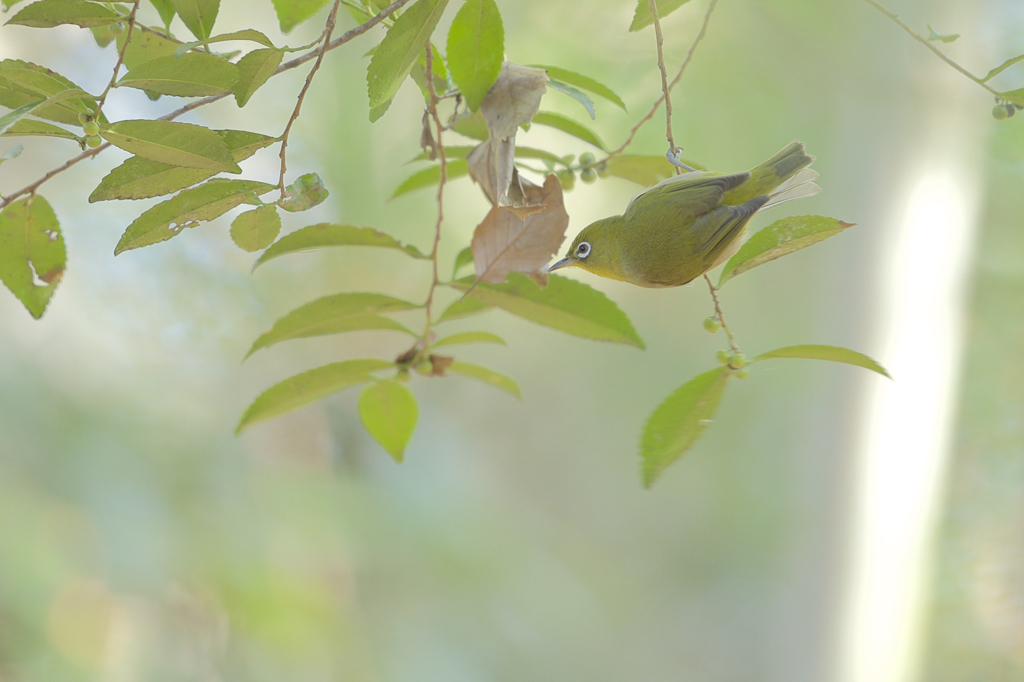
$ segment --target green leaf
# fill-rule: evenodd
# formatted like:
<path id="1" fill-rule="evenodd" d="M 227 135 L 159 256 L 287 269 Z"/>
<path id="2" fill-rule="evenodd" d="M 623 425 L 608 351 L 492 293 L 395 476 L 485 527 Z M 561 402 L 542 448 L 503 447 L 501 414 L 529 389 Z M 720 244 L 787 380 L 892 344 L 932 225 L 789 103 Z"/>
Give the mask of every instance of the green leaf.
<path id="1" fill-rule="evenodd" d="M 31 102 L 9 112 L 0 118 L 0 134 L 6 133 L 10 129 L 20 122 L 27 116 L 51 104 L 74 97 L 85 94 L 82 90 L 70 89 L 56 94 L 47 99 Z"/>
<path id="2" fill-rule="evenodd" d="M 933 28 L 929 25 L 927 25 L 929 32 L 928 41 L 940 41 L 944 43 L 949 43 L 954 41 L 961 36 L 958 34 L 953 34 L 941 35 L 935 32 Z"/>
<path id="3" fill-rule="evenodd" d="M 29 62 L 8 59 L 0 62 L 0 105 L 12 110 L 45 99 L 49 102 L 33 111 L 32 115 L 38 117 L 79 127 L 78 113 L 91 113 L 95 105 L 95 100 L 70 80 L 53 71 Z"/>
<path id="4" fill-rule="evenodd" d="M 475 315 L 492 310 L 494 306 L 481 300 L 470 297 L 466 297 L 452 303 L 442 314 L 438 319 L 437 323 L 445 322 Z"/>
<path id="5" fill-rule="evenodd" d="M 249 197 L 262 194 L 276 188 L 271 184 L 245 180 L 214 179 L 198 187 L 183 191 L 173 198 L 156 205 L 145 212 L 130 225 L 122 236 L 114 252 L 115 256 L 125 251 L 167 240 L 179 234 L 183 229 L 197 226 L 199 222 L 212 220 L 244 202 Z"/>
<path id="6" fill-rule="evenodd" d="M 567 95 L 580 103 L 586 110 L 592 119 L 596 119 L 596 114 L 593 101 L 584 93 L 564 83 L 554 80 L 549 80 L 546 86 Z"/>
<path id="7" fill-rule="evenodd" d="M 607 148 L 595 132 L 574 120 L 556 113 L 540 111 L 533 116 L 532 123 L 555 128 L 586 142 L 606 152 Z"/>
<path id="8" fill-rule="evenodd" d="M 440 95 L 448 91 L 449 84 L 448 75 L 444 59 L 431 41 L 433 83 L 436 94 Z M 410 71 L 410 76 L 420 89 L 425 101 L 429 101 L 429 92 L 426 81 L 426 64 L 425 53 L 420 55 Z"/>
<path id="9" fill-rule="evenodd" d="M 418 259 L 430 258 L 411 245 L 406 245 L 387 234 L 371 228 L 327 223 L 320 223 L 304 227 L 283 237 L 264 252 L 256 262 L 254 268 L 274 258 L 287 254 L 325 247 L 344 246 L 365 246 L 387 248 L 398 250 Z"/>
<path id="10" fill-rule="evenodd" d="M 611 175 L 636 183 L 644 187 L 648 187 L 674 175 L 673 167 L 664 156 L 615 155 L 611 157 L 605 162 L 608 170 Z M 687 165 L 694 167 L 692 162 L 686 161 Z"/>
<path id="11" fill-rule="evenodd" d="M 985 77 L 980 80 L 984 83 L 1008 68 L 1024 60 L 1024 54 L 1023 54 L 1007 60 L 997 67 L 996 67 L 989 71 Z"/>
<path id="12" fill-rule="evenodd" d="M 302 212 L 314 207 L 325 201 L 329 194 L 318 174 L 314 173 L 309 173 L 301 176 L 292 184 L 285 187 L 284 198 L 277 203 L 283 209 L 290 212 Z"/>
<path id="13" fill-rule="evenodd" d="M 275 8 L 282 32 L 287 34 L 296 26 L 312 17 L 326 4 L 327 0 L 272 0 Z"/>
<path id="14" fill-rule="evenodd" d="M 578 281 L 555 275 L 550 275 L 548 286 L 542 289 L 524 274 L 512 272 L 505 283 L 495 284 L 480 282 L 467 295 L 542 325 L 580 337 L 645 347 L 626 315 L 602 293 Z M 468 277 L 451 283 L 452 287 L 462 291 L 470 290 L 475 278 Z"/>
<path id="15" fill-rule="evenodd" d="M 22 119 L 10 127 L 1 135 L 10 137 L 21 136 L 42 136 L 63 138 L 76 141 L 80 138 L 73 133 L 57 126 L 41 121 L 29 119 Z"/>
<path id="16" fill-rule="evenodd" d="M 463 145 L 445 145 L 444 149 L 446 160 L 450 162 L 454 160 L 466 158 L 471 151 L 475 148 L 475 146 Z M 417 161 L 425 161 L 430 160 L 429 152 L 422 152 L 405 164 Z"/>
<path id="17" fill-rule="evenodd" d="M 650 11 L 648 4 L 648 0 L 638 0 L 633 20 L 629 28 L 629 32 L 635 32 L 653 24 L 653 16 Z M 656 4 L 658 9 L 659 20 L 663 20 L 669 14 L 688 2 L 690 0 L 657 0 Z"/>
<path id="18" fill-rule="evenodd" d="M 118 48 L 124 50 L 124 64 L 130 70 L 144 63 L 157 58 L 172 55 L 181 44 L 181 42 L 152 31 L 133 30 L 130 41 L 125 47 L 124 42 L 127 36 L 126 31 L 116 37 Z"/>
<path id="19" fill-rule="evenodd" d="M 1010 103 L 1024 106 L 1024 88 L 1016 90 L 1000 93 L 1000 97 Z"/>
<path id="20" fill-rule="evenodd" d="M 449 30 L 446 49 L 449 69 L 453 80 L 458 87 L 471 110 L 478 110 L 482 101 L 497 79 L 500 71 L 504 53 L 504 34 L 502 21 L 499 10 L 494 0 L 467 0 L 456 15 Z"/>
<path id="21" fill-rule="evenodd" d="M 177 122 L 158 120 L 122 120 L 101 131 L 102 137 L 121 149 L 148 159 L 175 166 L 236 173 L 241 172 L 223 138 L 213 131 L 201 126 Z"/>
<path id="22" fill-rule="evenodd" d="M 274 49 L 258 49 L 247 54 L 236 64 L 239 77 L 232 90 L 238 107 L 244 107 L 254 92 L 264 84 L 275 73 L 285 55 L 282 51 Z"/>
<path id="23" fill-rule="evenodd" d="M 7 150 L 0 158 L 0 165 L 6 161 L 11 160 L 18 157 L 23 151 L 23 146 L 20 144 L 16 144 Z"/>
<path id="24" fill-rule="evenodd" d="M 72 24 L 84 28 L 89 28 L 108 25 L 120 22 L 123 18 L 108 7 L 98 3 L 81 0 L 40 0 L 21 10 L 7 23 L 32 27 L 49 28 L 64 24 Z"/>
<path id="25" fill-rule="evenodd" d="M 758 355 L 752 360 L 755 362 L 768 359 L 781 358 L 795 358 L 825 360 L 853 365 L 874 371 L 888 378 L 892 378 L 882 366 L 867 356 L 855 351 L 845 348 L 826 345 L 798 345 L 778 349 Z"/>
<path id="26" fill-rule="evenodd" d="M 522 400 L 520 388 L 516 382 L 510 378 L 487 368 L 473 364 L 454 360 L 446 369 L 480 381 L 486 384 L 505 391 Z"/>
<path id="27" fill-rule="evenodd" d="M 172 55 L 157 58 L 140 64 L 130 71 L 117 83 L 117 87 L 129 87 L 160 94 L 183 97 L 201 97 L 224 94 L 230 91 L 240 77 L 238 67 L 222 58 L 211 54 L 191 53 L 178 58 Z"/>
<path id="28" fill-rule="evenodd" d="M 361 420 L 368 433 L 387 451 L 396 462 L 402 462 L 404 451 L 414 431 L 418 417 L 418 409 L 414 395 L 406 386 L 393 379 L 376 381 L 362 391 L 359 401 L 359 411 Z"/>
<path id="29" fill-rule="evenodd" d="M 836 219 L 819 216 L 794 216 L 779 220 L 753 235 L 726 264 L 720 276 L 718 286 L 732 278 L 757 266 L 814 244 L 837 234 L 854 225 Z"/>
<path id="30" fill-rule="evenodd" d="M 371 108 L 379 107 L 393 97 L 415 63 L 420 53 L 424 52 L 428 41 L 449 0 L 418 0 L 396 20 L 374 53 L 369 66 L 367 76 L 369 103 Z"/>
<path id="31" fill-rule="evenodd" d="M 466 266 L 474 263 L 474 258 L 471 246 L 463 249 L 457 255 L 453 267 L 452 279 L 457 278 L 459 270 Z"/>
<path id="32" fill-rule="evenodd" d="M 480 111 L 475 111 L 471 115 L 461 117 L 453 124 L 452 129 L 459 134 L 469 138 L 481 141 L 485 141 L 489 139 L 489 132 L 486 121 Z"/>
<path id="33" fill-rule="evenodd" d="M 168 195 L 201 182 L 215 175 L 216 171 L 177 167 L 137 156 L 133 156 L 111 171 L 101 182 L 89 197 L 89 202 L 117 199 L 139 199 Z M 275 142 L 276 138 L 246 131 L 224 130 L 215 131 L 226 143 L 233 159 L 237 162 L 248 158 L 258 150 Z"/>
<path id="34" fill-rule="evenodd" d="M 205 40 L 211 36 L 214 23 L 218 13 L 220 0 L 170 0 L 179 17 L 198 40 Z"/>
<path id="35" fill-rule="evenodd" d="M 242 249 L 248 252 L 264 249 L 273 243 L 280 231 L 281 225 L 281 219 L 275 207 L 271 205 L 259 207 L 241 214 L 232 222 L 230 233 L 232 240 Z"/>
<path id="36" fill-rule="evenodd" d="M 551 80 L 571 85 L 599 96 L 615 104 L 625 111 L 626 107 L 620 97 L 607 87 L 588 77 L 568 70 L 557 67 L 540 65 L 531 65 L 532 67 L 546 70 Z"/>
<path id="37" fill-rule="evenodd" d="M 494 343 L 502 345 L 508 345 L 501 337 L 491 333 L 479 331 L 470 331 L 455 334 L 445 337 L 431 344 L 432 348 L 445 346 L 475 343 Z"/>
<path id="38" fill-rule="evenodd" d="M 150 0 L 151 4 L 155 7 L 159 15 L 165 26 L 169 26 L 175 15 L 175 10 L 171 0 Z"/>
<path id="39" fill-rule="evenodd" d="M 188 52 L 200 46 L 204 46 L 220 42 L 235 41 L 248 41 L 255 42 L 269 48 L 276 48 L 272 41 L 263 33 L 254 29 L 245 29 L 211 37 L 205 40 L 198 40 L 178 46 L 174 52 L 174 56 L 179 58 Z"/>
<path id="40" fill-rule="evenodd" d="M 10 204 L 0 212 L 0 280 L 22 303 L 34 318 L 39 319 L 43 314 L 66 268 L 66 250 L 58 221 L 52 208 L 42 196 L 34 195 Z"/>
<path id="41" fill-rule="evenodd" d="M 677 460 L 687 450 L 691 447 L 711 421 L 723 393 L 729 377 L 729 368 L 720 367 L 698 375 L 680 387 L 664 400 L 653 412 L 646 423 L 640 445 L 644 487 L 650 487 L 666 468 Z"/>
<path id="42" fill-rule="evenodd" d="M 244 413 L 236 430 L 236 434 L 255 423 L 277 416 L 314 401 L 339 390 L 375 380 L 370 373 L 395 366 L 391 362 L 375 359 L 359 359 L 329 364 L 291 377 L 275 385 L 260 395 Z"/>
<path id="43" fill-rule="evenodd" d="M 286 340 L 327 335 L 363 329 L 391 329 L 413 334 L 403 326 L 387 318 L 380 317 L 380 313 L 416 309 L 420 306 L 384 294 L 366 293 L 340 293 L 315 300 L 294 310 L 278 320 L 271 329 L 260 336 L 253 344 L 246 357 L 261 349 Z"/>
<path id="44" fill-rule="evenodd" d="M 392 196 L 391 200 L 414 190 L 437 185 L 440 179 L 440 165 L 434 165 L 414 174 L 401 183 Z M 446 180 L 449 181 L 469 174 L 467 160 L 458 159 L 447 163 L 446 171 Z"/>
<path id="45" fill-rule="evenodd" d="M 116 40 L 117 35 L 114 31 L 115 24 L 89 28 L 98 47 L 104 48 Z M 121 27 L 117 26 L 117 30 L 120 31 Z"/>

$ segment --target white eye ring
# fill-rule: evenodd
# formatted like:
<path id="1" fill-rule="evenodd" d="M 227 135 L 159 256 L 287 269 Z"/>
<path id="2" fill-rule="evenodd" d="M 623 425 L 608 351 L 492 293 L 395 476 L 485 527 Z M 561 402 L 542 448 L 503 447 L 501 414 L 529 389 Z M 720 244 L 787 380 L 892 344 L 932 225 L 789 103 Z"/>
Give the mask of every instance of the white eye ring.
<path id="1" fill-rule="evenodd" d="M 581 259 L 586 259 L 590 255 L 591 251 L 591 244 L 585 241 L 580 243 L 577 247 L 576 252 L 576 256 Z"/>

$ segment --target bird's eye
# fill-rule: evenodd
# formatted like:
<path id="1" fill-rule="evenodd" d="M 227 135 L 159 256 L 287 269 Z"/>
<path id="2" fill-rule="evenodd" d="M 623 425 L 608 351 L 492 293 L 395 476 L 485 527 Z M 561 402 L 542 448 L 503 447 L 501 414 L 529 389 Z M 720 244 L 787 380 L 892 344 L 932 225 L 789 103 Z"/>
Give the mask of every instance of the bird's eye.
<path id="1" fill-rule="evenodd" d="M 576 256 L 581 259 L 586 259 L 589 255 L 591 251 L 591 246 L 589 242 L 581 242 L 577 247 L 576 252 Z"/>

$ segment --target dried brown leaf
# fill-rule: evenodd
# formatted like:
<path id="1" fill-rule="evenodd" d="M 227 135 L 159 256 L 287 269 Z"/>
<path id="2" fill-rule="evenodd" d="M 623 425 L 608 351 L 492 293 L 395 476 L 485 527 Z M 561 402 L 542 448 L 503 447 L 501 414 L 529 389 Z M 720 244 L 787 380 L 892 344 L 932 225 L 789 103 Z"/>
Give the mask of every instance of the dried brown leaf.
<path id="1" fill-rule="evenodd" d="M 431 367 L 430 374 L 432 376 L 446 376 L 446 370 L 451 366 L 454 361 L 454 357 L 435 354 L 430 354 L 428 357 Z"/>
<path id="2" fill-rule="evenodd" d="M 507 208 L 494 206 L 475 231 L 471 246 L 478 280 L 491 283 L 499 283 L 505 280 L 509 272 L 522 272 L 542 286 L 547 284 L 547 276 L 543 268 L 563 242 L 568 222 L 568 215 L 564 209 L 562 187 L 554 174 L 547 176 L 543 188 L 525 181 L 524 196 L 535 206 L 539 206 L 541 211 L 521 217 Z"/>
<path id="3" fill-rule="evenodd" d="M 539 108 L 540 101 L 546 90 L 545 83 L 549 80 L 545 70 L 517 65 L 505 61 L 496 82 L 482 102 L 480 110 L 485 119 L 492 138 L 501 140 L 513 138 L 519 126 L 530 121 Z"/>
<path id="4" fill-rule="evenodd" d="M 431 120 L 429 112 L 425 111 L 422 120 L 422 128 L 420 146 L 428 155 L 429 160 L 433 161 L 437 159 L 437 145 L 434 139 L 431 127 Z"/>

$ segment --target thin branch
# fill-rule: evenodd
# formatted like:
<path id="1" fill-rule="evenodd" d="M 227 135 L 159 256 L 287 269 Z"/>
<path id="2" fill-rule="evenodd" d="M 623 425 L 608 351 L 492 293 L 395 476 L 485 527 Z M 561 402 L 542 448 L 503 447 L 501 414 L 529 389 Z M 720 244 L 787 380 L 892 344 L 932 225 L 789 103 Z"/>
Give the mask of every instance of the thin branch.
<path id="1" fill-rule="evenodd" d="M 717 296 L 717 290 L 708 275 L 704 274 L 703 276 L 709 286 L 709 290 L 713 301 L 718 320 L 721 324 L 722 328 L 726 333 L 729 341 L 730 346 L 734 354 L 740 353 L 740 350 L 731 331 L 726 322 Z"/>
<path id="2" fill-rule="evenodd" d="M 719 0 L 712 0 L 706 12 L 700 31 L 691 46 L 675 77 L 668 85 L 669 92 L 679 82 L 684 72 L 691 61 L 697 47 L 704 37 L 712 14 Z M 652 119 L 665 97 L 664 93 L 656 99 L 649 111 L 632 128 L 626 140 L 621 146 L 609 153 L 609 158 L 621 154 L 632 142 L 640 128 L 648 121 Z"/>
<path id="3" fill-rule="evenodd" d="M 130 41 L 140 0 L 135 0 L 128 18 L 127 27 L 124 43 L 119 51 L 117 62 L 113 70 L 111 79 L 100 97 L 95 110 L 98 115 L 101 110 L 104 103 L 109 92 L 114 86 L 117 80 L 117 76 L 120 68 L 123 63 L 125 54 Z"/>
<path id="4" fill-rule="evenodd" d="M 940 50 L 924 37 L 920 35 L 909 26 L 899 19 L 897 15 L 891 12 L 874 0 L 863 0 L 876 9 L 895 23 L 916 40 L 927 48 L 948 65 L 982 87 L 997 97 L 1001 97 L 1001 93 L 993 89 L 986 84 L 984 79 L 974 75 L 949 58 Z"/>
<path id="5" fill-rule="evenodd" d="M 672 107 L 666 69 L 663 52 L 663 37 L 656 0 L 648 0 L 648 6 L 653 18 L 653 23 L 656 37 L 658 64 L 661 76 L 663 97 L 665 103 L 666 117 L 666 136 L 669 146 L 669 152 L 673 157 L 677 157 L 677 148 L 675 144 L 672 129 Z M 676 166 L 675 174 L 680 174 L 681 169 Z"/>
<path id="6" fill-rule="evenodd" d="M 318 51 L 317 59 L 307 75 L 305 82 L 297 98 L 296 104 L 280 138 L 281 146 L 279 155 L 280 161 L 279 189 L 282 201 L 285 197 L 286 149 L 291 128 L 299 116 L 302 103 L 316 73 L 320 67 L 327 50 L 329 49 L 330 39 L 335 27 L 336 19 L 341 0 L 335 0 L 321 37 L 322 44 Z"/>
<path id="7" fill-rule="evenodd" d="M 20 196 L 34 192 L 42 184 L 56 175 L 68 169 L 84 159 L 93 157 L 111 146 L 108 142 L 101 146 L 78 155 L 59 167 L 50 171 L 36 181 L 0 200 L 0 210 Z M 332 50 L 367 32 L 412 0 L 396 0 L 367 22 L 352 29 L 329 43 L 327 51 Z M 158 120 L 173 120 L 193 110 L 227 97 L 230 92 L 193 101 L 157 119 Z M 322 51 L 318 49 L 283 64 L 274 72 L 273 77 L 295 68 L 317 57 Z"/>
<path id="8" fill-rule="evenodd" d="M 426 317 L 426 324 L 423 336 L 424 344 L 429 345 L 429 336 L 432 324 L 432 302 L 434 293 L 440 281 L 438 271 L 438 255 L 442 224 L 444 218 L 443 203 L 443 192 L 447 177 L 447 161 L 442 139 L 443 125 L 437 112 L 437 104 L 439 99 L 434 88 L 432 66 L 432 50 L 429 41 L 426 47 L 425 66 L 425 79 L 429 96 L 428 111 L 434 123 L 436 131 L 436 139 L 434 145 L 440 161 L 440 174 L 437 195 L 438 211 L 431 254 L 433 275 L 425 305 Z"/>

